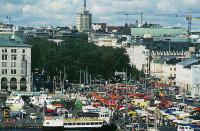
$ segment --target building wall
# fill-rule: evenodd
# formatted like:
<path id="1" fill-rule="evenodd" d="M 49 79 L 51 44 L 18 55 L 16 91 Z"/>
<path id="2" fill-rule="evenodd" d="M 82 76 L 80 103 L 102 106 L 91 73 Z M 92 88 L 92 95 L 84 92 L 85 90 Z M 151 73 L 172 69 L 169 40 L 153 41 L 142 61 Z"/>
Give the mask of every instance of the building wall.
<path id="1" fill-rule="evenodd" d="M 192 75 L 192 84 L 191 82 L 192 86 L 192 91 L 191 95 L 193 96 L 200 95 L 200 65 L 192 65 L 191 69 Z"/>
<path id="2" fill-rule="evenodd" d="M 128 49 L 127 47 L 127 52 L 131 61 L 131 65 L 135 66 L 137 69 L 141 71 L 142 70 L 146 73 L 148 73 L 149 63 L 148 65 L 149 61 L 149 50 L 144 47 L 146 46 L 132 46 L 134 47 L 130 47 L 133 49 Z"/>
<path id="3" fill-rule="evenodd" d="M 179 64 L 176 64 L 176 85 L 180 87 L 180 92 L 182 93 L 186 93 L 190 91 L 191 91 L 191 86 L 192 76 L 191 69 L 189 68 L 184 68 L 183 65 Z"/>
<path id="4" fill-rule="evenodd" d="M 0 84 L 0 91 L 2 88 L 2 79 L 5 78 L 7 79 L 8 90 L 11 90 L 10 85 L 11 78 L 16 78 L 17 80 L 17 90 L 20 90 L 20 80 L 23 78 L 27 79 L 26 80 L 26 87 L 27 87 L 26 91 L 31 91 L 31 48 L 29 47 L 0 47 Z M 7 60 L 3 60 L 2 57 L 2 55 L 7 55 Z M 12 60 L 12 55 L 16 55 L 16 60 Z M 13 49 L 16 50 L 16 54 L 15 52 L 11 52 Z M 5 48 L 8 51 L 6 52 L 5 53 Z M 7 73 L 5 73 L 5 70 L 7 70 Z M 25 50 L 24 54 L 23 51 L 23 50 Z M 6 66 L 5 64 L 6 62 Z"/>
<path id="5" fill-rule="evenodd" d="M 117 39 L 113 37 L 100 37 L 98 40 L 98 46 L 109 46 L 116 47 L 117 45 Z"/>
<path id="6" fill-rule="evenodd" d="M 153 60 L 150 65 L 150 75 L 156 77 L 156 78 L 160 78 L 162 82 L 168 84 L 172 84 L 172 85 L 174 84 L 174 80 L 169 79 L 172 77 L 174 77 L 175 79 L 176 75 L 176 65 L 174 65 L 163 63 L 156 63 L 155 61 L 155 64 Z"/>
<path id="7" fill-rule="evenodd" d="M 126 51 L 129 57 L 130 61 L 130 65 L 133 66 L 134 66 L 134 48 L 130 47 L 132 48 L 126 48 Z"/>
<path id="8" fill-rule="evenodd" d="M 152 61 L 150 65 L 150 75 L 155 77 L 158 78 L 162 79 L 163 75 L 163 64 L 161 63 L 157 63 L 153 61 Z"/>
<path id="9" fill-rule="evenodd" d="M 163 64 L 163 81 L 165 81 L 165 83 L 174 85 L 175 80 L 170 78 L 176 78 L 176 65 L 168 64 Z"/>
<path id="10" fill-rule="evenodd" d="M 89 11 L 83 11 L 77 15 L 77 30 L 80 32 L 87 32 L 91 31 L 92 27 L 92 14 L 89 13 Z"/>

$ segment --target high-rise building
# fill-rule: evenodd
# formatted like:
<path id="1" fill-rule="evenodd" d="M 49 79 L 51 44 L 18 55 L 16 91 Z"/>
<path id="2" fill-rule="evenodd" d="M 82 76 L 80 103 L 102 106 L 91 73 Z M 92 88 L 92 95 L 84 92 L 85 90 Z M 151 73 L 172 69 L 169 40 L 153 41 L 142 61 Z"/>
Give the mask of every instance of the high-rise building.
<path id="1" fill-rule="evenodd" d="M 92 28 L 92 14 L 87 10 L 86 5 L 86 0 L 84 0 L 84 5 L 82 10 L 80 14 L 79 12 L 77 15 L 77 30 L 80 32 L 90 32 Z"/>

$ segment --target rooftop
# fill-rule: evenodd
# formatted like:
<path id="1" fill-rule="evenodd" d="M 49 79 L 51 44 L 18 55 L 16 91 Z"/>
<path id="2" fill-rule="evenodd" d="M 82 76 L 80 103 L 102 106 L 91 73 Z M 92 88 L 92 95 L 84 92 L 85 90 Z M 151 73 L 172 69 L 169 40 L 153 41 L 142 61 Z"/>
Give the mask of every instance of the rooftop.
<path id="1" fill-rule="evenodd" d="M 174 56 L 169 56 L 167 57 L 162 57 L 158 59 L 155 59 L 154 62 L 157 63 L 164 63 L 174 65 L 182 60 L 178 59 Z"/>
<path id="2" fill-rule="evenodd" d="M 21 38 L 16 35 L 12 35 L 14 34 L 11 32 L 7 32 L 5 33 L 1 32 L 0 35 L 0 47 L 30 47 L 30 45 L 24 44 Z"/>
<path id="3" fill-rule="evenodd" d="M 148 34 L 149 36 L 149 34 L 154 37 L 169 36 L 173 36 L 186 35 L 188 34 L 187 30 L 182 28 L 131 28 L 131 35 L 134 36 L 141 36 L 141 37 L 145 35 L 146 34 Z"/>
<path id="4" fill-rule="evenodd" d="M 189 59 L 188 59 L 184 61 L 178 63 L 179 65 L 183 65 L 185 68 L 189 68 L 193 65 L 199 64 L 200 62 L 200 60 L 198 59 L 191 58 Z"/>

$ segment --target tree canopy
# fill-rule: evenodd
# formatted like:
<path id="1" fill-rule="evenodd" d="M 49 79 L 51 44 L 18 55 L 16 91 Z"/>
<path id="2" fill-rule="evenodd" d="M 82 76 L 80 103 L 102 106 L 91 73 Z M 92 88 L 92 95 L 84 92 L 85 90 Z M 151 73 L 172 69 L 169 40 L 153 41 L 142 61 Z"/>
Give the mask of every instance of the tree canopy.
<path id="1" fill-rule="evenodd" d="M 58 45 L 57 44 L 46 39 L 38 38 L 32 38 L 29 43 L 32 45 L 32 71 L 36 68 L 40 70 L 45 70 L 47 74 L 53 78 L 53 76 L 58 75 L 60 71 L 64 72 L 64 69 L 67 75 L 67 79 L 71 82 L 79 81 L 80 74 L 80 70 L 87 70 L 90 75 L 95 79 L 99 74 L 103 78 L 108 79 L 114 76 L 115 71 L 126 71 L 130 73 L 135 73 L 132 75 L 138 75 L 138 71 L 130 67 L 129 62 L 130 61 L 125 49 L 121 48 L 103 47 L 105 46 L 99 47 L 91 43 L 88 43 L 87 40 L 72 38 L 68 38 Z"/>

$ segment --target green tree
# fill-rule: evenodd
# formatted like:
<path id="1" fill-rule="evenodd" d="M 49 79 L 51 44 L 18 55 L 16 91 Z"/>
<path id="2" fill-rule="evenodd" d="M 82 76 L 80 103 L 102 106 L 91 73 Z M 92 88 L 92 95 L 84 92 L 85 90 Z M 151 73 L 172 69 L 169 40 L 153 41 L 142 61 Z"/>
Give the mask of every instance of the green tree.
<path id="1" fill-rule="evenodd" d="M 91 43 L 88 43 L 86 39 L 67 38 L 59 45 L 53 42 L 51 42 L 45 39 L 37 38 L 32 38 L 29 43 L 32 45 L 32 69 L 38 68 L 40 70 L 45 69 L 48 75 L 50 75 L 52 80 L 54 75 L 58 75 L 61 70 L 63 72 L 65 66 L 66 75 L 67 73 L 67 78 L 70 82 L 74 82 L 79 80 L 79 70 L 88 70 L 88 74 L 92 74 L 92 78 L 96 78 L 99 74 L 103 78 L 108 79 L 113 77 L 115 71 L 125 71 L 125 69 L 130 73 L 138 75 L 137 71 L 129 65 L 129 59 L 125 49 L 121 48 L 103 47 L 105 46 L 99 47 Z"/>

